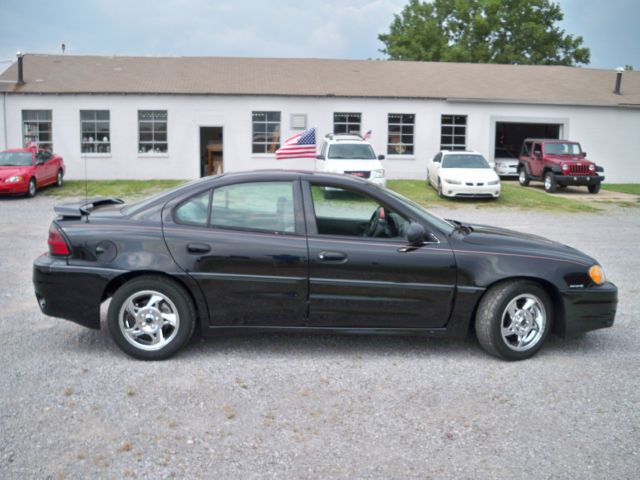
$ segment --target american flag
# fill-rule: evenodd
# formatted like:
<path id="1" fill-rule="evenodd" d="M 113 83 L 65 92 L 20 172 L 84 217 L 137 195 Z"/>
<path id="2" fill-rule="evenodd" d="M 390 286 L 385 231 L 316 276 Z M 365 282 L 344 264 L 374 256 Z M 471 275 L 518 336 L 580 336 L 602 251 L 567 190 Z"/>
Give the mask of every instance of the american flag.
<path id="1" fill-rule="evenodd" d="M 315 128 L 311 128 L 293 136 L 285 141 L 282 146 L 275 152 L 277 160 L 291 159 L 296 158 L 316 158 L 316 141 Z"/>
<path id="2" fill-rule="evenodd" d="M 364 135 L 362 136 L 363 140 L 367 140 L 371 137 L 372 133 L 372 130 L 367 131 Z"/>

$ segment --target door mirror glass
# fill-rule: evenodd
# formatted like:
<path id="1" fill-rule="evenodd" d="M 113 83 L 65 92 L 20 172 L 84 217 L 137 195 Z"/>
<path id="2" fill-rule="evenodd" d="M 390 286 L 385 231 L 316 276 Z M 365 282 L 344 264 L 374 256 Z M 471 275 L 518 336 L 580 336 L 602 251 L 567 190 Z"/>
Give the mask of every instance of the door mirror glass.
<path id="1" fill-rule="evenodd" d="M 416 222 L 411 222 L 407 230 L 407 240 L 410 245 L 420 245 L 425 241 L 426 237 L 426 231 L 422 225 Z"/>

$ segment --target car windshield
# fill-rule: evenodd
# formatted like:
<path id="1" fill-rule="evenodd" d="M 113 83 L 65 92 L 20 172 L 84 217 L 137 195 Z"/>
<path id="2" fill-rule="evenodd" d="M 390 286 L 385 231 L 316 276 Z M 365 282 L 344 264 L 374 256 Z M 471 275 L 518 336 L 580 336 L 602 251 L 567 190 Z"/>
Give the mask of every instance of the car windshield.
<path id="1" fill-rule="evenodd" d="M 376 159 L 375 153 L 371 145 L 364 143 L 360 144 L 334 144 L 329 147 L 328 159 L 358 159 L 369 160 Z"/>
<path id="2" fill-rule="evenodd" d="M 32 165 L 32 154 L 27 152 L 0 152 L 0 166 L 28 166 Z"/>
<path id="3" fill-rule="evenodd" d="M 482 155 L 470 155 L 452 154 L 445 156 L 442 162 L 442 168 L 472 168 L 476 169 L 481 168 L 491 168 Z"/>
<path id="4" fill-rule="evenodd" d="M 373 184 L 374 187 L 384 190 L 385 193 L 395 198 L 401 202 L 415 214 L 418 218 L 426 221 L 434 225 L 447 235 L 451 233 L 455 230 L 455 226 L 446 220 L 428 211 L 422 206 L 400 194 L 392 190 L 377 186 L 378 185 Z"/>
<path id="5" fill-rule="evenodd" d="M 581 154 L 581 149 L 579 143 L 571 143 L 566 142 L 562 143 L 549 143 L 545 144 L 545 153 L 555 155 L 577 155 Z"/>

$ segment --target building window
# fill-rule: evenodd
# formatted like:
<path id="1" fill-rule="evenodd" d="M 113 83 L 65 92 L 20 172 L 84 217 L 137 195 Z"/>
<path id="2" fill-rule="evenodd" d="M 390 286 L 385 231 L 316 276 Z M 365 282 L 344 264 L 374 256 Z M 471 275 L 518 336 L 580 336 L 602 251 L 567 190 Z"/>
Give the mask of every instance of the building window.
<path id="1" fill-rule="evenodd" d="M 252 153 L 274 153 L 280 146 L 280 124 L 281 116 L 280 112 L 254 111 L 252 114 Z"/>
<path id="2" fill-rule="evenodd" d="M 52 110 L 22 110 L 23 130 L 23 142 L 24 146 L 32 142 L 38 145 L 39 148 L 53 151 L 52 136 Z"/>
<path id="3" fill-rule="evenodd" d="M 414 134 L 415 114 L 388 114 L 388 148 L 387 153 L 391 155 L 414 155 Z"/>
<path id="4" fill-rule="evenodd" d="M 361 113 L 334 112 L 334 126 L 333 133 L 338 134 L 351 134 L 360 135 L 361 129 Z"/>
<path id="5" fill-rule="evenodd" d="M 466 150 L 466 135 L 467 115 L 441 115 L 441 150 Z"/>
<path id="6" fill-rule="evenodd" d="M 139 137 L 139 153 L 168 153 L 167 126 L 168 114 L 166 110 L 148 111 L 141 111 L 138 111 Z"/>
<path id="7" fill-rule="evenodd" d="M 110 112 L 107 110 L 80 110 L 81 136 L 81 149 L 82 153 L 110 153 Z"/>

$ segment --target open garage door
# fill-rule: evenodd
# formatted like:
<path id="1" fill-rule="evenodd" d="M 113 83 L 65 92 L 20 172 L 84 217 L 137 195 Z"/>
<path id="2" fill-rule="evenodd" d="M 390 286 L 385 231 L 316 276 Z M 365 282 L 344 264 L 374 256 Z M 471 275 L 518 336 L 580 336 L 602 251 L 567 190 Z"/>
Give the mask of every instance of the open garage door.
<path id="1" fill-rule="evenodd" d="M 496 122 L 496 133 L 494 158 L 507 156 L 517 158 L 519 155 L 524 138 L 542 138 L 559 139 L 561 134 L 562 124 L 501 122 Z"/>

